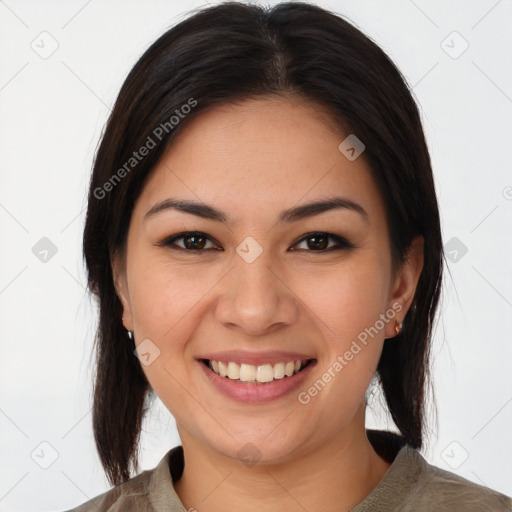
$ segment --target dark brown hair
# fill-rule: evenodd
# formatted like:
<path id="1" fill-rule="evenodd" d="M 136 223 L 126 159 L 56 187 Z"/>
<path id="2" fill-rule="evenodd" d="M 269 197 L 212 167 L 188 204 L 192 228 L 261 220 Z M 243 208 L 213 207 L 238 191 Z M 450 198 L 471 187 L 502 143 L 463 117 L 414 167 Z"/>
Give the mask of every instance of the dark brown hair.
<path id="1" fill-rule="evenodd" d="M 421 447 L 424 424 L 425 391 L 428 378 L 429 349 L 440 290 L 443 260 L 439 215 L 430 160 L 417 107 L 402 75 L 383 51 L 365 35 L 341 17 L 322 8 L 301 2 L 282 3 L 270 8 L 229 2 L 199 10 L 163 34 L 143 55 L 130 72 L 121 89 L 97 150 L 90 187 L 83 245 L 89 288 L 99 301 L 99 322 L 96 339 L 96 368 L 94 392 L 93 421 L 96 446 L 110 483 L 118 484 L 130 478 L 132 469 L 137 471 L 137 455 L 141 425 L 151 390 L 122 323 L 122 307 L 114 285 L 112 263 L 114 255 L 123 250 L 134 204 L 149 174 L 174 136 L 192 119 L 208 107 L 268 95 L 295 94 L 315 105 L 326 106 L 331 117 L 344 133 L 353 133 L 366 145 L 364 155 L 385 202 L 394 268 L 399 268 L 405 259 L 412 240 L 417 234 L 424 237 L 424 265 L 412 305 L 404 320 L 403 329 L 397 338 L 385 342 L 377 373 L 392 418 L 407 442 L 415 448 Z M 133 160 L 133 152 L 148 144 L 148 136 L 153 140 L 152 148 L 144 158 Z M 171 116 L 180 120 L 172 127 Z"/>

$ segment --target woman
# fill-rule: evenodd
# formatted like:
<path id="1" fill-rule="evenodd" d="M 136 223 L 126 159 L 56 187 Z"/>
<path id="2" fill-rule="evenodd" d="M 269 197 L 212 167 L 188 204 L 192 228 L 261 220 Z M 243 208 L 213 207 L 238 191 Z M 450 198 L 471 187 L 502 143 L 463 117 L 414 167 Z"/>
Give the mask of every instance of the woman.
<path id="1" fill-rule="evenodd" d="M 428 464 L 418 451 L 422 446 L 430 344 L 440 291 L 443 260 L 438 208 L 429 156 L 415 102 L 398 70 L 381 49 L 341 17 L 309 4 L 294 2 L 267 9 L 232 2 L 201 10 L 164 34 L 145 52 L 124 83 L 98 149 L 91 184 L 83 247 L 91 289 L 99 301 L 94 417 L 95 442 L 109 481 L 117 487 L 73 510 L 211 511 L 224 510 L 393 511 L 512 510 L 508 497 Z M 155 469 L 134 476 L 141 423 L 151 397 L 158 396 L 175 418 L 182 445 L 170 450 Z M 373 379 L 378 379 L 399 434 L 365 429 L 366 392 Z"/>

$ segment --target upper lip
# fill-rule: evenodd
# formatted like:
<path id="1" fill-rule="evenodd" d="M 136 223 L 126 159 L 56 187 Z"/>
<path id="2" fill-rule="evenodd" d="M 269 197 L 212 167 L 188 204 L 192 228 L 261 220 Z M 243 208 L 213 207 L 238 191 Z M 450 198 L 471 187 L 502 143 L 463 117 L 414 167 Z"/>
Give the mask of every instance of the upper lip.
<path id="1" fill-rule="evenodd" d="M 265 364 L 269 364 L 273 365 L 280 362 L 299 361 L 314 359 L 308 354 L 286 351 L 270 351 L 252 352 L 240 350 L 229 350 L 231 351 L 226 351 L 204 354 L 197 358 L 199 360 L 204 359 L 225 362 L 234 362 L 240 364 L 244 363 L 256 366 Z"/>

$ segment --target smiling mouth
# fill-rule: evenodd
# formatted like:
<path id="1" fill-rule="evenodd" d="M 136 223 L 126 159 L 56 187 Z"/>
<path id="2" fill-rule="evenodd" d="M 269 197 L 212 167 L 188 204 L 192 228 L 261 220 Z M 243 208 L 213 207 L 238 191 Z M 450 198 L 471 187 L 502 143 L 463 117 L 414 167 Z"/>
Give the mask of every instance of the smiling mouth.
<path id="1" fill-rule="evenodd" d="M 206 359 L 201 359 L 201 362 L 216 374 L 229 380 L 240 383 L 256 385 L 263 385 L 291 377 L 299 373 L 316 360 L 312 359 L 282 362 L 271 364 L 254 365 L 242 363 L 217 361 Z"/>

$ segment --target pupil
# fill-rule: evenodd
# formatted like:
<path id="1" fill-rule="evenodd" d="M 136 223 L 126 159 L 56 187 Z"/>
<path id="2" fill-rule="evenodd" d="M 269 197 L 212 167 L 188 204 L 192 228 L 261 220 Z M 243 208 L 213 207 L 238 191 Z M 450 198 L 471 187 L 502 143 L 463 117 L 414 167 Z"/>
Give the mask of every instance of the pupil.
<path id="1" fill-rule="evenodd" d="M 322 249 L 326 248 L 328 244 L 327 241 L 327 237 L 323 236 L 313 236 L 308 239 L 313 241 L 313 244 L 310 244 L 310 248 Z M 323 243 L 318 241 L 323 241 Z"/>
<path id="2" fill-rule="evenodd" d="M 186 241 L 185 246 L 189 249 L 202 249 L 204 246 L 204 237 L 200 236 L 192 235 L 190 235 L 185 238 Z M 203 240 L 203 244 L 196 245 L 197 241 L 198 240 Z M 196 242 L 191 242 L 189 241 L 193 240 Z"/>

